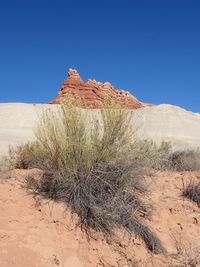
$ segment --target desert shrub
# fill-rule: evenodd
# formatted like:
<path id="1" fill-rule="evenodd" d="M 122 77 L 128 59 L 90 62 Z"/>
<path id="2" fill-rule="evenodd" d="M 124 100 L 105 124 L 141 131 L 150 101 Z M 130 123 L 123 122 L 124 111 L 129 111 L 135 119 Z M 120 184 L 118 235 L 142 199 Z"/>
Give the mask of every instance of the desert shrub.
<path id="1" fill-rule="evenodd" d="M 200 207 L 200 183 L 195 184 L 194 182 L 190 183 L 183 191 L 183 196 L 188 198 L 196 203 L 197 203 L 198 207 Z"/>
<path id="2" fill-rule="evenodd" d="M 200 170 L 200 151 L 198 150 L 188 150 L 184 151 L 177 151 L 173 153 L 169 156 L 169 168 L 176 171 L 196 171 Z"/>
<path id="3" fill-rule="evenodd" d="M 169 142 L 163 142 L 159 145 L 150 140 L 140 141 L 139 140 L 133 143 L 135 154 L 134 161 L 137 165 L 139 164 L 143 164 L 144 169 L 149 170 L 147 169 L 161 170 L 184 171 L 196 171 L 200 170 L 200 150 L 192 150 L 178 151 L 172 152 L 172 148 Z"/>
<path id="4" fill-rule="evenodd" d="M 138 166 L 143 167 L 143 170 L 153 169 L 158 170 L 164 170 L 168 168 L 169 160 L 169 156 L 171 152 L 171 146 L 168 142 L 163 142 L 159 145 L 158 145 L 151 140 L 146 140 L 142 141 L 140 140 L 136 140 L 133 145 L 134 157 L 133 162 Z"/>
<path id="5" fill-rule="evenodd" d="M 140 150 L 139 142 L 134 142 L 133 132 L 130 126 L 130 117 L 131 113 L 127 110 L 119 108 L 111 109 L 102 109 L 91 114 L 91 110 L 83 110 L 71 105 L 61 105 L 57 112 L 47 111 L 43 116 L 36 130 L 36 141 L 20 148 L 21 152 L 16 154 L 17 158 L 16 163 L 21 167 L 38 167 L 44 170 L 44 175 L 39 181 L 35 181 L 33 177 L 27 178 L 27 185 L 38 193 L 45 197 L 66 203 L 74 213 L 78 214 L 80 219 L 80 223 L 86 230 L 91 229 L 103 232 L 106 236 L 113 237 L 116 228 L 123 228 L 129 232 L 134 232 L 140 236 L 145 242 L 148 248 L 156 253 L 162 253 L 164 249 L 159 239 L 142 221 L 142 217 L 149 213 L 149 206 L 141 199 L 147 190 L 143 181 L 143 176 L 144 157 L 138 154 Z M 148 149 L 145 144 L 143 150 Z"/>
<path id="6" fill-rule="evenodd" d="M 43 156 L 42 151 L 40 151 L 37 141 L 32 143 L 28 143 L 23 145 L 21 145 L 15 148 L 9 148 L 8 156 L 4 157 L 4 162 L 8 169 L 16 168 L 17 169 L 27 169 L 35 166 L 42 162 L 41 160 L 42 154 Z"/>

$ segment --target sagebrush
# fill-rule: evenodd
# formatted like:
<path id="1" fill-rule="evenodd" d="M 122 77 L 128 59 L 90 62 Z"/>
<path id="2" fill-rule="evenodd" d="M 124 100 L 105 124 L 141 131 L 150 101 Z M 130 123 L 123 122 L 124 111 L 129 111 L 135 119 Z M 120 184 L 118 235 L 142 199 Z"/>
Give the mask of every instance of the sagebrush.
<path id="1" fill-rule="evenodd" d="M 92 114 L 90 110 L 84 110 L 71 105 L 63 104 L 56 112 L 48 111 L 44 114 L 40 122 L 36 131 L 36 141 L 19 148 L 14 157 L 16 166 L 26 168 L 37 167 L 45 171 L 41 181 L 35 181 L 32 176 L 27 179 L 28 185 L 38 193 L 49 198 L 65 202 L 71 209 L 75 213 L 79 216 L 81 225 L 88 229 L 92 229 L 103 232 L 107 236 L 113 238 L 116 228 L 122 228 L 130 232 L 134 232 L 143 238 L 148 248 L 156 253 L 164 252 L 164 249 L 158 237 L 143 223 L 142 217 L 149 215 L 150 207 L 142 199 L 146 192 L 143 176 L 143 170 L 146 164 L 149 165 L 145 152 L 149 146 L 147 142 L 141 145 L 139 141 L 135 141 L 133 128 L 129 126 L 131 113 L 127 110 L 119 108 L 110 109 L 106 108 L 97 111 Z M 152 154 L 151 150 L 148 154 Z"/>

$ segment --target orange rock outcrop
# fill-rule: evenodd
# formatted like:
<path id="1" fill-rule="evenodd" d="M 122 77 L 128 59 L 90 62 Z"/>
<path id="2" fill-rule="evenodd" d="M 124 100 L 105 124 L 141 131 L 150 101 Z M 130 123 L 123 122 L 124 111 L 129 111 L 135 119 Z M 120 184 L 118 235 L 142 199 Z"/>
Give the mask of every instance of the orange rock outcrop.
<path id="1" fill-rule="evenodd" d="M 111 83 L 107 82 L 103 83 L 95 81 L 90 79 L 86 82 L 84 82 L 77 71 L 73 69 L 69 69 L 68 74 L 68 78 L 64 82 L 59 92 L 57 98 L 50 104 L 60 104 L 66 101 L 71 98 L 78 98 L 80 102 L 82 107 L 87 108 L 100 108 L 105 105 L 111 103 L 131 109 L 137 109 L 147 105 L 150 105 L 138 101 L 137 99 L 128 92 L 114 88 Z"/>

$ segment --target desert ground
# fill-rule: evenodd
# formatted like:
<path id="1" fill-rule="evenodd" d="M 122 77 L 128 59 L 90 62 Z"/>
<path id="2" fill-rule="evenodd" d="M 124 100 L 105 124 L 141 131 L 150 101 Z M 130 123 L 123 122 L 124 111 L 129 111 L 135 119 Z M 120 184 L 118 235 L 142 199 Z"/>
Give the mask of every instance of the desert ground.
<path id="1" fill-rule="evenodd" d="M 154 206 L 151 218 L 145 222 L 157 233 L 165 246 L 167 251 L 165 256 L 161 255 L 156 255 L 149 253 L 144 244 L 138 237 L 133 235 L 120 237 L 121 242 L 118 247 L 113 246 L 103 237 L 99 234 L 94 234 L 89 241 L 84 232 L 78 227 L 74 227 L 76 218 L 70 216 L 70 212 L 61 204 L 41 199 L 35 196 L 24 187 L 24 180 L 28 173 L 40 174 L 40 170 L 15 170 L 1 174 L 0 185 L 0 203 L 1 207 L 0 211 L 1 215 L 0 226 L 0 266 L 9 267 L 13 266 L 20 267 L 71 266 L 75 267 L 116 266 L 200 266 L 199 256 L 200 248 L 200 213 L 197 205 L 186 199 L 181 196 L 182 189 L 190 180 L 200 181 L 200 172 L 158 172 L 153 175 L 146 177 L 149 187 L 149 201 L 153 202 Z M 124 258 L 125 252 L 130 258 L 130 265 L 127 265 L 126 259 Z M 198 261 L 196 265 L 190 265 L 190 261 Z"/>

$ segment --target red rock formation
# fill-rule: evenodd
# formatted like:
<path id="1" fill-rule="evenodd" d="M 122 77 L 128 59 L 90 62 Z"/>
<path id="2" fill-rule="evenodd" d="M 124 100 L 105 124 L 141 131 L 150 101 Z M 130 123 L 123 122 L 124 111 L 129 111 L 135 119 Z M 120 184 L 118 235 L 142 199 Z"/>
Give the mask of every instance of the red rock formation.
<path id="1" fill-rule="evenodd" d="M 59 104 L 64 102 L 71 98 L 78 98 L 81 103 L 81 106 L 87 108 L 100 108 L 104 105 L 108 105 L 109 103 L 113 103 L 117 105 L 121 105 L 131 109 L 137 109 L 147 105 L 147 104 L 139 102 L 136 98 L 129 93 L 122 90 L 118 90 L 112 86 L 112 84 L 108 82 L 102 83 L 90 79 L 85 83 L 81 78 L 78 72 L 73 69 L 69 69 L 68 74 L 68 79 L 65 80 L 59 92 L 57 98 L 50 104 Z"/>

